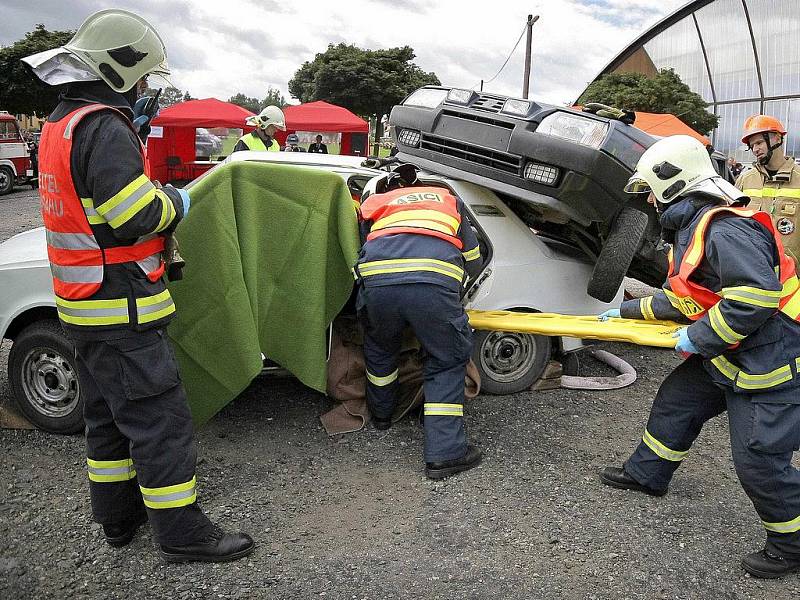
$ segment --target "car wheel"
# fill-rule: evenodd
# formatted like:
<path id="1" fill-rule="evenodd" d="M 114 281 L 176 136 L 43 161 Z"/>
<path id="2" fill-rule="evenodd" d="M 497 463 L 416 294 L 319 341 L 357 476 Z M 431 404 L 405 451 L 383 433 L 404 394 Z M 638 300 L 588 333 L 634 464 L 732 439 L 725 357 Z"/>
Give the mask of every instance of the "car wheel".
<path id="1" fill-rule="evenodd" d="M 602 248 L 587 286 L 587 293 L 591 296 L 604 302 L 612 301 L 620 287 L 645 234 L 648 223 L 648 216 L 644 213 L 630 207 L 624 207 L 618 214 L 612 226 L 606 241 Z"/>
<path id="2" fill-rule="evenodd" d="M 8 374 L 13 394 L 22 413 L 37 427 L 53 433 L 70 434 L 84 430 L 83 405 L 74 358 L 74 351 L 57 320 L 44 320 L 33 323 L 18 334 L 11 347 L 8 362 Z"/>
<path id="3" fill-rule="evenodd" d="M 497 395 L 506 395 L 528 390 L 541 376 L 548 363 L 551 352 L 551 340 L 546 336 L 508 332 L 476 330 L 474 336 L 473 361 L 477 367 L 481 377 L 481 391 Z"/>
<path id="4" fill-rule="evenodd" d="M 12 191 L 14 184 L 14 175 L 12 170 L 8 166 L 0 167 L 0 195 L 4 195 Z"/>

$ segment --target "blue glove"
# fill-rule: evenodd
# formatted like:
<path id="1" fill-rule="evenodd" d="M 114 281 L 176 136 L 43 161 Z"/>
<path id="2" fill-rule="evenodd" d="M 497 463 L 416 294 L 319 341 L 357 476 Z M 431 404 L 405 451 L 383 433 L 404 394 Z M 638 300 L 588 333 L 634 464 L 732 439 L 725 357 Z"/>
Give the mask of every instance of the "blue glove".
<path id="1" fill-rule="evenodd" d="M 598 315 L 598 321 L 606 321 L 611 318 L 620 318 L 621 314 L 620 309 L 610 309 Z"/>
<path id="2" fill-rule="evenodd" d="M 149 96 L 145 96 L 137 100 L 133 107 L 133 115 L 134 117 L 132 122 L 134 129 L 137 133 L 142 141 L 145 142 L 151 130 L 150 123 L 158 114 L 160 109 L 157 100 Z"/>
<path id="3" fill-rule="evenodd" d="M 678 338 L 675 348 L 676 352 L 684 354 L 695 354 L 699 353 L 698 349 L 690 339 L 688 335 L 688 327 L 684 327 L 672 334 L 672 338 Z"/>
<path id="4" fill-rule="evenodd" d="M 190 196 L 188 191 L 182 188 L 176 188 L 176 189 L 181 197 L 183 205 L 183 217 L 185 218 L 188 214 L 190 208 L 191 202 Z"/>

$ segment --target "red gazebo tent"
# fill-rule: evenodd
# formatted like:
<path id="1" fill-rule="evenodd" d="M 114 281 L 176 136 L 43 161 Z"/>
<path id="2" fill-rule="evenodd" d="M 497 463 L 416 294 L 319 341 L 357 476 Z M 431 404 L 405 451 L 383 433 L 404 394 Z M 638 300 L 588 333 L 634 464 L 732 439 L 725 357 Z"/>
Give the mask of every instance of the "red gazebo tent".
<path id="1" fill-rule="evenodd" d="M 320 132 L 334 132 L 342 134 L 340 154 L 367 154 L 369 124 L 345 108 L 322 101 L 316 101 L 309 103 L 286 106 L 283 110 L 286 120 L 287 132 L 277 132 L 276 137 L 281 144 L 285 144 L 286 135 L 297 131 Z"/>
<path id="2" fill-rule="evenodd" d="M 147 148 L 152 177 L 161 181 L 167 181 L 175 179 L 191 179 L 203 169 L 195 169 L 195 129 L 199 127 L 208 128 L 219 127 L 240 128 L 247 132 L 254 128 L 245 125 L 245 119 L 254 114 L 243 107 L 211 98 L 178 103 L 162 110 L 152 124 L 155 129 L 148 139 Z M 202 166 L 210 169 L 210 164 Z"/>

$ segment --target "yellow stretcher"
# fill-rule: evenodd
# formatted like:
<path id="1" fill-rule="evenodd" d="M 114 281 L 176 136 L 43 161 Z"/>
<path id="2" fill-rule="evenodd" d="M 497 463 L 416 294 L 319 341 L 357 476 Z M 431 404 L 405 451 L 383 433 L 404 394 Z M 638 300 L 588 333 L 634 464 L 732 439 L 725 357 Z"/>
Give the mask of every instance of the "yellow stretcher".
<path id="1" fill-rule="evenodd" d="M 626 342 L 642 345 L 669 348 L 674 348 L 677 341 L 671 334 L 685 326 L 671 321 L 651 321 L 617 318 L 613 318 L 606 321 L 599 321 L 596 315 L 586 316 L 573 316 L 550 313 L 529 313 L 502 311 L 467 310 L 471 327 L 480 330 L 489 330 L 536 334 L 551 336 L 565 336 L 579 338 Z"/>

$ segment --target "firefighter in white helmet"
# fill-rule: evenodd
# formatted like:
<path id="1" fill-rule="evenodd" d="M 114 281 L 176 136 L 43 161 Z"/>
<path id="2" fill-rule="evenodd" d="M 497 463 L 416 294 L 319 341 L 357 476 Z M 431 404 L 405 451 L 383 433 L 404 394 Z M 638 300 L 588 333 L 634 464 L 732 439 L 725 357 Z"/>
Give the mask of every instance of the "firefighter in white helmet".
<path id="1" fill-rule="evenodd" d="M 608 311 L 599 318 L 671 319 L 689 324 L 677 332 L 677 350 L 686 358 L 660 385 L 640 444 L 622 467 L 606 467 L 599 476 L 604 484 L 657 496 L 665 494 L 675 471 L 687 457 L 705 422 L 727 410 L 734 463 L 739 480 L 755 507 L 766 531 L 766 547 L 743 558 L 742 567 L 755 577 L 775 578 L 800 569 L 800 471 L 791 465 L 792 454 L 800 445 L 800 377 L 794 361 L 800 354 L 800 297 L 794 261 L 784 252 L 780 236 L 768 214 L 744 208 L 747 197 L 716 175 L 705 147 L 690 136 L 674 136 L 658 141 L 643 154 L 625 190 L 631 193 L 648 193 L 659 212 L 665 240 L 672 244 L 669 278 L 654 296 L 624 302 L 619 310 Z"/>
<path id="2" fill-rule="evenodd" d="M 280 151 L 280 145 L 274 138 L 275 132 L 279 130 L 286 131 L 285 117 L 283 112 L 278 106 L 267 106 L 258 115 L 247 117 L 246 124 L 255 127 L 254 131 L 240 137 L 232 152 L 249 150 L 256 151 Z"/>
<path id="3" fill-rule="evenodd" d="M 169 186 L 158 188 L 148 177 L 143 146 L 133 126 L 137 89 L 147 75 L 168 73 L 164 43 L 151 25 L 139 16 L 113 8 L 90 15 L 65 46 L 23 59 L 45 83 L 64 86 L 58 105 L 48 118 L 41 137 L 39 173 L 41 202 L 58 315 L 73 345 L 86 426 L 87 461 L 93 516 L 102 525 L 107 542 L 116 548 L 130 543 L 140 525 L 149 520 L 164 559 L 175 562 L 232 560 L 251 553 L 254 541 L 246 534 L 229 534 L 216 527 L 198 507 L 192 422 L 178 368 L 164 329 L 174 315 L 175 307 L 163 280 L 164 239 L 189 212 L 189 193 Z"/>

